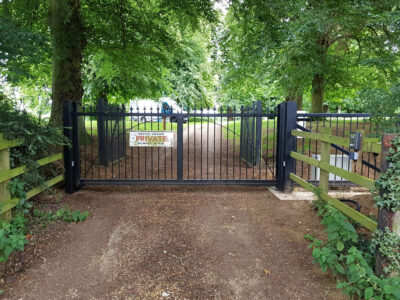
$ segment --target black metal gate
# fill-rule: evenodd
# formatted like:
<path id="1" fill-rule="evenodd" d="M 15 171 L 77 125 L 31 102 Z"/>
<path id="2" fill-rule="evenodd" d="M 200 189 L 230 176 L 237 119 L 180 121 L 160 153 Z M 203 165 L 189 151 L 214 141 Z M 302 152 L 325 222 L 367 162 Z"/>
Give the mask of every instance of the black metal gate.
<path id="1" fill-rule="evenodd" d="M 277 185 L 277 153 L 278 111 L 263 111 L 260 103 L 250 108 L 243 107 L 239 109 L 223 107 L 218 109 L 183 111 L 164 111 L 160 105 L 156 107 L 132 107 L 125 109 L 105 107 L 89 109 L 84 107 L 80 110 L 75 103 L 64 102 L 64 116 L 65 134 L 71 139 L 72 147 L 65 150 L 65 160 L 67 184 L 67 191 L 73 192 L 75 188 L 86 185 L 175 184 L 234 184 L 257 185 Z M 168 146 L 158 145 L 139 146 L 138 144 L 131 144 L 130 137 L 145 136 L 168 136 L 171 136 L 171 142 Z"/>

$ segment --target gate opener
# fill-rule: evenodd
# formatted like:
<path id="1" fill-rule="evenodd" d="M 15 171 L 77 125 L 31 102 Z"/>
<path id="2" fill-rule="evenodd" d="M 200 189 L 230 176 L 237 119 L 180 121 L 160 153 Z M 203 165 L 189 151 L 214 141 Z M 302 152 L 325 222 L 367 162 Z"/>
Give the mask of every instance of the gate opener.
<path id="1" fill-rule="evenodd" d="M 358 153 L 357 153 L 361 148 L 361 144 L 362 136 L 361 132 L 351 132 L 350 135 L 350 144 L 349 146 L 350 150 L 349 155 L 349 159 L 357 161 L 358 157 Z"/>

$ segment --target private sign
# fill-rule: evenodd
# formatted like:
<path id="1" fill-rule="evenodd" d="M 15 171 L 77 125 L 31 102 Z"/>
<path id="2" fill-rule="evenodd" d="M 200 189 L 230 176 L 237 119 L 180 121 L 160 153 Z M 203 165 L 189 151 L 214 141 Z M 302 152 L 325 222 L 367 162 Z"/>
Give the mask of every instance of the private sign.
<path id="1" fill-rule="evenodd" d="M 130 147 L 173 147 L 173 131 L 130 131 Z"/>

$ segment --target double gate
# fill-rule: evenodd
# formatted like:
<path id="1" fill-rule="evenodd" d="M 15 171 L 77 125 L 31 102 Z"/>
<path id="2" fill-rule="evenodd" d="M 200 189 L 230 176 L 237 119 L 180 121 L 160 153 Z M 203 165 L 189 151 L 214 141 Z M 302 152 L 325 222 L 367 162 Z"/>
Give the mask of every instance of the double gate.
<path id="1" fill-rule="evenodd" d="M 296 129 L 305 131 L 320 132 L 322 127 L 330 127 L 333 134 L 345 136 L 354 131 L 362 131 L 367 134 L 378 133 L 380 129 L 374 127 L 369 114 L 298 114 L 295 102 L 280 103 L 274 110 L 263 109 L 259 101 L 250 107 L 203 110 L 183 111 L 166 111 L 159 107 L 154 108 L 113 106 L 101 102 L 94 109 L 80 108 L 74 102 L 65 102 L 63 108 L 64 133 L 71 142 L 71 147 L 65 147 L 64 154 L 66 174 L 66 191 L 71 193 L 81 186 L 90 185 L 177 184 L 208 184 L 273 185 L 283 191 L 291 182 L 288 175 L 292 172 L 311 183 L 317 183 L 319 179 L 318 169 L 307 168 L 290 157 L 290 152 L 297 150 L 307 156 L 318 159 L 319 145 L 306 139 L 300 139 L 291 135 L 291 131 Z M 331 144 L 331 156 L 332 164 L 374 179 L 379 172 L 379 157 L 375 155 L 361 156 L 361 167 L 349 160 L 350 149 Z M 337 177 L 331 177 L 330 185 L 345 185 L 349 183 Z"/>
<path id="2" fill-rule="evenodd" d="M 132 107 L 128 108 L 112 106 L 100 102 L 96 108 L 88 109 L 71 102 L 64 102 L 64 133 L 71 141 L 72 147 L 66 147 L 64 155 L 66 171 L 66 188 L 69 193 L 81 186 L 92 185 L 173 184 L 233 184 L 256 185 L 277 185 L 280 174 L 279 166 L 278 147 L 279 141 L 285 141 L 283 137 L 279 138 L 281 113 L 279 109 L 263 110 L 260 103 L 250 107 L 201 110 L 185 111 L 165 111 L 161 107 Z M 144 141 L 169 139 L 167 143 L 137 143 L 141 136 Z"/>

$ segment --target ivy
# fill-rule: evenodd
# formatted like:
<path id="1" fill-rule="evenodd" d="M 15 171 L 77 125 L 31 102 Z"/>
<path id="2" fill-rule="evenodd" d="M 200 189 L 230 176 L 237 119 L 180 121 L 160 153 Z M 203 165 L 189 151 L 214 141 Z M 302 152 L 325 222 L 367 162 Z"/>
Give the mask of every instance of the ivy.
<path id="1" fill-rule="evenodd" d="M 375 252 L 378 248 L 385 259 L 384 264 L 384 272 L 387 273 L 395 272 L 400 273 L 400 238 L 397 234 L 392 232 L 386 227 L 385 231 L 378 230 L 373 234 L 374 238 L 371 241 L 371 250 Z"/>
<path id="2" fill-rule="evenodd" d="M 376 204 L 379 208 L 386 208 L 391 210 L 396 211 L 400 209 L 400 136 L 396 136 L 392 141 L 392 146 L 389 150 L 387 160 L 390 164 L 386 172 L 381 174 L 375 182 L 375 187 L 379 194 L 374 197 Z"/>

